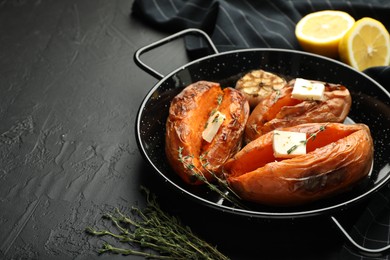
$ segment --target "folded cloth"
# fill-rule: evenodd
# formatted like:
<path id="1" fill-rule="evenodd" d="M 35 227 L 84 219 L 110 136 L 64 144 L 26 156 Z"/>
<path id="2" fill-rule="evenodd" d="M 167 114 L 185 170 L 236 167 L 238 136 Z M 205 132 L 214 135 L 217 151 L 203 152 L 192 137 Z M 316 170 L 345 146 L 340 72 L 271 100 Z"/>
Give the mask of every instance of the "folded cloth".
<path id="1" fill-rule="evenodd" d="M 386 0 L 304 0 L 266 0 L 262 1 L 254 0 L 231 1 L 221 0 L 174 0 L 166 1 L 144 0 L 135 0 L 132 9 L 132 14 L 158 29 L 165 32 L 173 33 L 188 28 L 198 28 L 203 30 L 210 36 L 218 50 L 222 52 L 237 49 L 261 47 L 292 49 L 300 49 L 294 33 L 296 23 L 304 16 L 311 12 L 329 9 L 346 11 L 356 19 L 364 17 L 372 17 L 382 22 L 389 31 L 390 27 L 390 1 Z M 207 55 L 210 51 L 204 42 L 195 37 L 186 37 L 186 48 L 191 58 L 196 58 Z M 369 69 L 369 75 L 390 91 L 389 72 L 386 67 Z"/>
<path id="2" fill-rule="evenodd" d="M 145 0 L 135 0 L 133 5 L 132 14 L 159 30 L 173 33 L 188 28 L 198 28 L 203 30 L 210 36 L 218 50 L 222 52 L 231 50 L 249 48 L 279 48 L 301 50 L 294 33 L 296 23 L 305 15 L 312 12 L 329 9 L 345 11 L 352 15 L 356 20 L 365 17 L 372 17 L 382 22 L 390 32 L 390 1 L 386 0 L 289 0 L 242 0 L 238 1 L 216 0 L 173 0 L 167 1 Z M 368 204 L 367 208 L 353 227 L 352 236 L 368 247 L 377 248 L 390 243 L 390 188 L 386 187 L 379 192 L 375 194 Z M 390 92 L 390 66 L 368 68 L 365 72 Z M 190 57 L 206 56 L 208 52 L 207 44 L 194 37 L 187 37 L 186 42 L 186 47 Z M 341 259 L 365 259 L 345 247 L 340 253 Z M 390 255 L 374 259 L 390 259 Z"/>
<path id="3" fill-rule="evenodd" d="M 389 0 L 355 0 L 351 1 L 339 0 L 297 0 L 293 1 L 277 0 L 258 1 L 254 0 L 233 1 L 213 0 L 191 0 L 187 1 L 179 0 L 164 1 L 144 0 L 135 0 L 133 7 L 133 14 L 141 18 L 155 27 L 168 32 L 173 32 L 192 27 L 202 29 L 210 35 L 217 48 L 221 51 L 243 48 L 260 47 L 266 47 L 296 49 L 300 48 L 294 33 L 296 23 L 305 15 L 311 12 L 327 9 L 335 9 L 348 12 L 356 19 L 368 16 L 380 20 L 386 27 L 390 29 L 390 19 L 388 19 L 390 4 Z M 194 40 L 187 45 L 189 52 L 201 48 L 201 42 Z"/>

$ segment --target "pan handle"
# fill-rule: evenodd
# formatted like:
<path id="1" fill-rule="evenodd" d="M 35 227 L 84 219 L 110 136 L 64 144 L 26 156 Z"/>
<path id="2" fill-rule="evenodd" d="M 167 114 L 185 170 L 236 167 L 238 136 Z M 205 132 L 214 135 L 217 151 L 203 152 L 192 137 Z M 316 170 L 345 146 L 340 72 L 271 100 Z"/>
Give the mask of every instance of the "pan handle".
<path id="1" fill-rule="evenodd" d="M 163 75 L 144 63 L 140 58 L 141 54 L 142 54 L 150 50 L 169 42 L 182 36 L 188 34 L 199 34 L 205 38 L 210 46 L 213 50 L 215 53 L 219 53 L 211 39 L 205 32 L 199 29 L 194 28 L 190 28 L 178 32 L 174 34 L 155 42 L 141 48 L 136 51 L 134 55 L 134 60 L 137 65 L 142 69 L 150 74 L 154 77 L 160 80 L 164 77 Z"/>
<path id="2" fill-rule="evenodd" d="M 364 255 L 372 257 L 379 256 L 380 256 L 386 253 L 390 252 L 390 245 L 385 246 L 380 248 L 375 248 L 373 249 L 364 247 L 358 244 L 348 233 L 343 227 L 340 223 L 335 217 L 331 216 L 332 221 L 333 221 L 342 233 L 352 245 L 356 248 Z"/>

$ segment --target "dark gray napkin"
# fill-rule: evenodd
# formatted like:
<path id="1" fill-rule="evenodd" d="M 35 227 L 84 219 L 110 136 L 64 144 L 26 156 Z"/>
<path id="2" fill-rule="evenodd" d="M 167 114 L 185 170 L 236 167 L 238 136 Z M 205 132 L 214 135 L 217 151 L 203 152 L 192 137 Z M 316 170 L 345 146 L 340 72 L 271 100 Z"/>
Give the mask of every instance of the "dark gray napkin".
<path id="1" fill-rule="evenodd" d="M 191 0 L 187 1 L 179 0 L 164 1 L 142 0 L 135 0 L 133 7 L 132 14 L 158 29 L 172 33 L 187 28 L 200 28 L 209 34 L 217 48 L 221 52 L 230 50 L 255 47 L 266 47 L 292 49 L 300 49 L 294 33 L 296 23 L 305 15 L 311 12 L 328 9 L 335 9 L 345 11 L 352 15 L 356 20 L 367 16 L 380 20 L 386 28 L 390 28 L 390 0 L 353 0 L 349 1 L 341 0 L 294 0 L 290 1 L 280 0 L 266 0 L 262 1 L 254 0 L 227 1 L 219 0 Z M 187 39 L 187 49 L 193 57 L 207 54 L 206 46 L 198 38 Z"/>

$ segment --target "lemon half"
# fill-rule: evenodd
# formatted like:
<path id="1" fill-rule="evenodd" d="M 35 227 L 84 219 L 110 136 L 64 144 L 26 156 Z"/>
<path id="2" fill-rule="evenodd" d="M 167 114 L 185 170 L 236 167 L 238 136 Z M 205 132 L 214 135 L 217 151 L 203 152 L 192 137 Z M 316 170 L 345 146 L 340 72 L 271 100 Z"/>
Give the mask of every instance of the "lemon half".
<path id="1" fill-rule="evenodd" d="M 339 49 L 340 59 L 344 62 L 361 71 L 367 68 L 375 66 L 386 66 L 390 64 L 390 38 L 389 33 L 382 23 L 372 18 L 365 17 L 357 21 L 351 29 L 347 33 L 340 42 Z"/>
<path id="2" fill-rule="evenodd" d="M 333 58 L 339 58 L 338 51 L 339 42 L 355 23 L 355 19 L 346 12 L 333 10 L 325 10 L 311 13 L 303 17 L 297 24 L 295 30 L 295 34 L 299 43 L 304 50 L 310 52 Z"/>

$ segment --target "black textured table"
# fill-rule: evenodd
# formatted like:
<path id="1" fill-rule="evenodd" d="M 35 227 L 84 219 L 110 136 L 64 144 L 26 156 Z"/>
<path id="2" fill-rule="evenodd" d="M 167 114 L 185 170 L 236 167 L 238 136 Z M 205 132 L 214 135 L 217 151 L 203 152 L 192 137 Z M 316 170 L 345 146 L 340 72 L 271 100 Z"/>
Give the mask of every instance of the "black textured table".
<path id="1" fill-rule="evenodd" d="M 132 0 L 102 1 L 87 0 L 81 1 L 40 0 L 32 1 L 17 0 L 0 2 L 0 209 L 0 259 L 103 259 L 126 258 L 122 255 L 96 254 L 105 239 L 91 236 L 83 232 L 87 226 L 101 223 L 102 214 L 116 207 L 129 208 L 133 205 L 145 205 L 145 197 L 139 188 L 144 185 L 157 195 L 163 209 L 179 218 L 197 234 L 215 246 L 232 259 L 338 259 L 343 251 L 347 250 L 345 241 L 328 218 L 317 218 L 289 221 L 268 221 L 225 215 L 186 199 L 163 183 L 142 158 L 138 150 L 135 138 L 135 118 L 139 105 L 150 88 L 156 83 L 155 79 L 138 68 L 133 61 L 134 52 L 139 48 L 168 35 L 151 28 L 131 16 Z M 175 41 L 157 52 L 148 53 L 143 59 L 165 74 L 188 61 L 181 41 Z M 356 207 L 341 214 L 352 225 L 362 209 Z M 132 260 L 138 257 L 126 256 Z"/>

